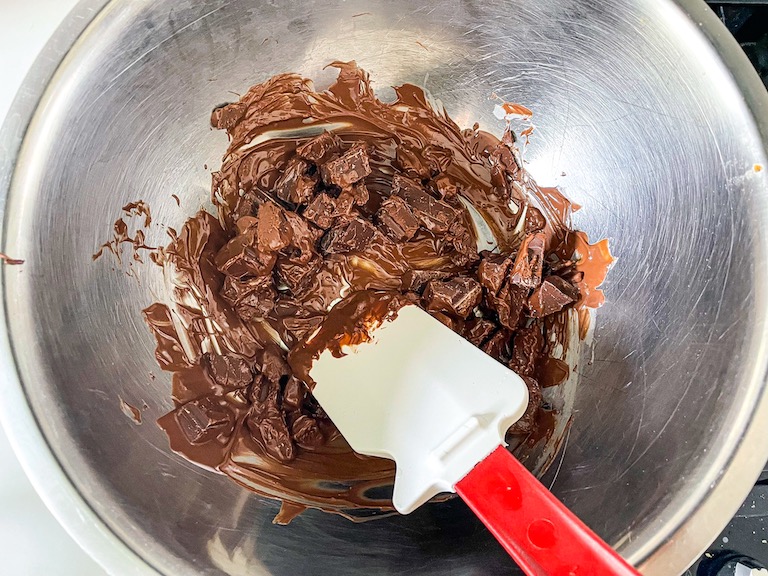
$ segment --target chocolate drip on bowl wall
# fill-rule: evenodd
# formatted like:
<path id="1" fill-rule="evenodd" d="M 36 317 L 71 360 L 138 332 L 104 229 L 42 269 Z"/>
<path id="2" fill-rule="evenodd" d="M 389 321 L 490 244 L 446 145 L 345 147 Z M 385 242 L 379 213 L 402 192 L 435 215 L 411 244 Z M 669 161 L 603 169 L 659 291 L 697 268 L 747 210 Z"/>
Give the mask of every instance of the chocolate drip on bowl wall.
<path id="1" fill-rule="evenodd" d="M 163 369 L 172 372 L 175 410 L 159 419 L 174 451 L 257 492 L 287 502 L 276 521 L 285 523 L 309 506 L 361 519 L 391 510 L 392 461 L 355 454 L 313 398 L 307 377 L 290 352 L 322 329 L 330 311 L 414 301 L 462 336 L 523 376 L 531 391 L 530 408 L 509 433 L 534 438 L 550 419 L 541 411 L 541 387 L 556 385 L 567 376 L 567 367 L 550 357 L 548 334 L 569 309 L 600 305 L 602 293 L 597 289 L 611 260 L 606 244 L 591 245 L 569 226 L 571 205 L 556 189 L 539 189 L 524 169 L 509 127 L 501 140 L 476 128 L 461 130 L 418 86 L 400 86 L 394 103 L 383 103 L 374 96 L 367 74 L 353 63 L 333 63 L 340 75 L 327 92 L 315 91 L 311 81 L 294 74 L 281 74 L 251 88 L 239 101 L 213 110 L 212 126 L 226 130 L 231 140 L 220 170 L 213 174 L 212 199 L 218 215 L 201 212 L 189 219 L 167 247 L 154 250 L 152 260 L 163 268 L 168 300 L 145 309 L 145 318 L 157 340 L 156 358 Z"/>

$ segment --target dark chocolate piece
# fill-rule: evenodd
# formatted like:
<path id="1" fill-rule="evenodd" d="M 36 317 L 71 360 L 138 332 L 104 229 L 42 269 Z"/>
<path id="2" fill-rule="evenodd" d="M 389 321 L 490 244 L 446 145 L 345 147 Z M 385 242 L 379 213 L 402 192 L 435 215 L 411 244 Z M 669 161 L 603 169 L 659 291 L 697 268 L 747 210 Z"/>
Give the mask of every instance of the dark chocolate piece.
<path id="1" fill-rule="evenodd" d="M 493 322 L 486 319 L 474 318 L 467 321 L 464 326 L 462 336 L 477 347 L 480 347 L 489 339 L 496 329 L 496 324 Z"/>
<path id="2" fill-rule="evenodd" d="M 264 419 L 249 417 L 246 421 L 249 428 L 253 434 L 257 433 L 266 451 L 276 459 L 283 463 L 288 463 L 295 459 L 297 453 L 295 444 L 293 443 L 283 416 L 271 416 Z"/>
<path id="3" fill-rule="evenodd" d="M 297 147 L 296 151 L 298 155 L 317 164 L 324 162 L 332 153 L 337 152 L 341 149 L 341 141 L 333 134 L 329 132 L 323 132 L 322 134 Z"/>
<path id="4" fill-rule="evenodd" d="M 510 356 L 511 332 L 503 327 L 492 334 L 481 347 L 484 352 L 503 363 L 509 362 Z"/>
<path id="5" fill-rule="evenodd" d="M 321 240 L 321 248 L 325 254 L 335 254 L 361 251 L 367 248 L 376 235 L 376 228 L 369 221 L 356 217 L 344 221 L 335 226 L 330 230 L 326 234 Z"/>
<path id="6" fill-rule="evenodd" d="M 312 222 L 319 227 L 326 230 L 332 226 L 336 212 L 336 200 L 325 193 L 320 193 L 312 200 L 303 212 L 303 216 L 308 220 Z"/>
<path id="7" fill-rule="evenodd" d="M 529 205 L 526 212 L 524 230 L 526 234 L 534 233 L 543 230 L 546 224 L 546 220 L 540 210 L 534 207 Z"/>
<path id="8" fill-rule="evenodd" d="M 260 292 L 253 292 L 247 295 L 235 306 L 235 310 L 238 316 L 243 320 L 247 322 L 253 321 L 266 316 L 271 312 L 277 295 L 276 291 L 270 287 L 271 289 Z"/>
<path id="9" fill-rule="evenodd" d="M 512 330 L 516 330 L 524 318 L 524 313 L 527 301 L 529 290 L 526 288 L 506 283 L 499 292 L 498 295 L 494 295 L 490 292 L 485 293 L 485 301 L 488 306 L 497 313 L 499 323 L 504 326 Z"/>
<path id="10" fill-rule="evenodd" d="M 452 275 L 448 272 L 437 270 L 426 270 L 412 269 L 407 271 L 406 271 L 402 278 L 402 285 L 405 290 L 409 291 L 420 292 L 430 280 L 443 280 L 448 278 Z"/>
<path id="11" fill-rule="evenodd" d="M 366 177 L 371 173 L 367 151 L 364 144 L 356 144 L 338 159 L 326 163 L 321 166 L 321 174 L 325 183 L 336 185 L 342 188 L 347 188 Z"/>
<path id="12" fill-rule="evenodd" d="M 440 196 L 444 200 L 450 200 L 457 196 L 458 192 L 458 185 L 447 176 L 443 175 L 434 180 L 434 186 Z"/>
<path id="13" fill-rule="evenodd" d="M 323 322 L 323 316 L 317 315 L 316 316 L 283 318 L 277 328 L 280 336 L 283 341 L 288 347 L 292 347 L 302 341 L 318 327 Z"/>
<path id="14" fill-rule="evenodd" d="M 360 181 L 352 186 L 351 190 L 354 200 L 355 205 L 359 206 L 363 206 L 368 203 L 370 198 L 370 194 L 368 189 L 364 181 Z"/>
<path id="15" fill-rule="evenodd" d="M 481 285 L 494 295 L 498 294 L 507 277 L 509 271 L 514 260 L 503 254 L 493 254 L 489 252 L 483 252 L 481 261 L 478 267 L 478 279 Z"/>
<path id="16" fill-rule="evenodd" d="M 284 376 L 290 376 L 292 373 L 283 353 L 276 345 L 270 345 L 265 348 L 262 354 L 261 361 L 261 372 L 270 380 L 277 382 Z"/>
<path id="17" fill-rule="evenodd" d="M 419 222 L 405 201 L 401 198 L 397 196 L 392 196 L 383 203 L 376 216 L 378 223 L 381 228 L 391 239 L 401 242 L 405 242 L 413 238 L 419 227 Z"/>
<path id="18" fill-rule="evenodd" d="M 231 355 L 207 354 L 208 369 L 209 373 L 215 382 L 221 386 L 228 389 L 248 386 L 253 381 L 253 374 L 249 363 L 242 357 Z"/>
<path id="19" fill-rule="evenodd" d="M 301 262 L 308 262 L 316 254 L 315 245 L 323 233 L 322 229 L 314 227 L 303 217 L 293 212 L 287 211 L 285 213 L 286 220 L 292 231 L 292 239 L 291 246 L 299 251 L 299 255 L 294 257 Z"/>
<path id="20" fill-rule="evenodd" d="M 231 240 L 216 254 L 215 261 L 217 268 L 225 274 L 239 278 L 250 275 L 255 276 L 265 275 L 270 273 L 276 261 L 276 255 L 272 253 L 264 253 L 255 246 L 255 238 L 251 235 L 241 234 Z"/>
<path id="21" fill-rule="evenodd" d="M 298 259 L 290 257 L 280 257 L 275 266 L 275 274 L 278 281 L 283 284 L 295 295 L 300 292 L 307 286 L 318 272 L 322 264 L 322 258 L 316 257 L 305 263 Z"/>
<path id="22" fill-rule="evenodd" d="M 522 376 L 533 376 L 535 373 L 536 366 L 543 352 L 544 344 L 544 340 L 541 328 L 537 323 L 518 331 L 514 338 L 512 350 L 512 356 L 509 366 L 513 371 Z"/>
<path id="23" fill-rule="evenodd" d="M 342 190 L 336 199 L 335 204 L 335 209 L 333 213 L 334 217 L 349 215 L 355 203 L 355 195 L 352 189 L 348 189 Z"/>
<path id="24" fill-rule="evenodd" d="M 310 165 L 304 160 L 294 157 L 288 163 L 275 185 L 275 194 L 280 200 L 295 205 L 305 204 L 311 201 L 318 179 L 316 174 L 314 177 L 306 175 Z"/>
<path id="25" fill-rule="evenodd" d="M 433 197 L 409 179 L 396 175 L 393 181 L 393 193 L 403 198 L 407 203 L 414 214 L 427 230 L 434 233 L 445 233 L 459 214 L 458 210 L 446 203 Z"/>
<path id="26" fill-rule="evenodd" d="M 432 280 L 427 284 L 423 297 L 426 304 L 426 309 L 430 311 L 445 312 L 452 314 L 460 318 L 466 318 L 480 302 L 482 297 L 482 289 L 477 281 L 469 277 L 457 277 L 446 281 Z"/>
<path id="27" fill-rule="evenodd" d="M 309 416 L 305 415 L 301 415 L 292 423 L 291 434 L 296 443 L 302 448 L 309 449 L 317 448 L 323 444 L 325 440 L 317 421 Z"/>
<path id="28" fill-rule="evenodd" d="M 251 417 L 266 417 L 279 416 L 281 413 L 280 396 L 280 386 L 278 382 L 273 380 L 268 379 L 265 375 L 259 374 L 254 378 L 249 395 L 251 402 Z"/>
<path id="29" fill-rule="evenodd" d="M 180 431 L 191 444 L 199 444 L 208 442 L 220 437 L 227 437 L 231 434 L 234 424 L 234 418 L 232 412 L 213 399 L 207 397 L 187 402 L 175 410 L 175 419 Z"/>
<path id="30" fill-rule="evenodd" d="M 264 252 L 277 251 L 283 249 L 291 243 L 292 239 L 292 229 L 288 224 L 283 212 L 282 208 L 270 202 L 261 205 L 257 213 L 258 220 L 256 226 L 256 236 L 258 249 Z"/>
<path id="31" fill-rule="evenodd" d="M 514 264 L 510 273 L 510 280 L 513 284 L 527 288 L 534 288 L 540 284 L 544 259 L 545 237 L 543 233 L 534 233 L 525 237 L 518 251 Z"/>
<path id="32" fill-rule="evenodd" d="M 224 282 L 221 292 L 222 297 L 231 305 L 235 306 L 248 296 L 254 293 L 259 294 L 259 298 L 270 299 L 274 299 L 275 295 L 271 277 L 267 276 L 261 276 L 242 279 L 234 276 L 226 276 Z"/>
<path id="33" fill-rule="evenodd" d="M 537 318 L 541 318 L 558 312 L 569 305 L 577 301 L 579 297 L 579 290 L 571 283 L 558 276 L 551 276 L 543 280 L 539 288 L 536 288 L 528 300 L 531 317 Z"/>
<path id="34" fill-rule="evenodd" d="M 298 410 L 303 404 L 306 397 L 307 391 L 305 384 L 293 376 L 290 376 L 286 384 L 283 393 L 283 406 L 289 409 Z"/>
<path id="35" fill-rule="evenodd" d="M 506 131 L 502 140 L 492 150 L 490 156 L 490 165 L 491 183 L 495 192 L 501 197 L 502 201 L 507 202 L 513 197 L 514 193 L 512 182 L 517 179 L 522 167 L 518 162 L 514 150 L 514 138 L 511 131 Z"/>
<path id="36" fill-rule="evenodd" d="M 471 263 L 480 259 L 477 249 L 477 243 L 474 237 L 464 225 L 461 221 L 457 220 L 450 227 L 446 239 L 453 247 L 455 253 L 451 255 L 451 259 L 456 265 L 464 267 Z"/>

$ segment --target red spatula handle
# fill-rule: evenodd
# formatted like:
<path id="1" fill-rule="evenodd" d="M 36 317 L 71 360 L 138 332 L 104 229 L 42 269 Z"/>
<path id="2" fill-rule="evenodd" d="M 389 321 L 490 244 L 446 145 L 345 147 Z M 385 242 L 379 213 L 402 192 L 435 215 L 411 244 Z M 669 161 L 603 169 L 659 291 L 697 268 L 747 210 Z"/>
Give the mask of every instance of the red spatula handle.
<path id="1" fill-rule="evenodd" d="M 502 445 L 493 452 L 454 486 L 457 492 L 492 533 L 528 576 L 616 576 L 639 575 L 633 568 L 574 515 L 521 464 Z"/>

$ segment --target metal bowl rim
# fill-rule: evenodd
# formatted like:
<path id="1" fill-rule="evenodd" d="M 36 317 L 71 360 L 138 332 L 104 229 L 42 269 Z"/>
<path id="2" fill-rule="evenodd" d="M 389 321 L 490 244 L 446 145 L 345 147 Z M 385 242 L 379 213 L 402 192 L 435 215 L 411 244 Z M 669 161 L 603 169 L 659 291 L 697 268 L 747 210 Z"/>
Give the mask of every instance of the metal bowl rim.
<path id="1" fill-rule="evenodd" d="M 36 490 L 52 513 L 74 539 L 108 572 L 140 576 L 163 574 L 108 527 L 68 476 L 42 432 L 30 405 L 18 369 L 7 328 L 0 332 L 0 420 L 16 454 Z M 646 574 L 681 573 L 701 554 L 734 514 L 753 485 L 768 458 L 768 445 L 763 441 L 768 435 L 768 362 L 756 370 L 763 385 L 751 418 L 728 464 L 721 472 L 719 481 L 706 495 L 692 514 L 677 525 L 666 526 L 662 544 L 652 549 L 644 548 L 628 559 Z M 81 0 L 65 18 L 37 57 L 21 86 L 0 129 L 0 149 L 5 152 L 0 158 L 0 213 L 4 214 L 16 162 L 24 136 L 43 96 L 60 65 L 80 36 L 94 21 L 111 0 Z M 734 38 L 703 0 L 671 0 L 691 19 L 714 48 L 730 71 L 752 114 L 755 125 L 768 153 L 768 95 L 758 75 Z M 0 325 L 7 327 L 8 303 L 5 297 L 5 273 L 3 268 L 0 272 Z M 5 244 L 6 221 L 4 216 L 0 222 L 1 243 Z"/>

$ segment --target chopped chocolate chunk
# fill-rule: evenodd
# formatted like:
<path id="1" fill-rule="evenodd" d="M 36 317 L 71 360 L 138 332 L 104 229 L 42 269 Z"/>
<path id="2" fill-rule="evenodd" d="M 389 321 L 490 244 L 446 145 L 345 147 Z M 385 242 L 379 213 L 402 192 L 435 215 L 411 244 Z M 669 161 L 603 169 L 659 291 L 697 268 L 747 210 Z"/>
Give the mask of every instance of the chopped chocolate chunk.
<path id="1" fill-rule="evenodd" d="M 487 354 L 504 363 L 508 361 L 510 357 L 510 347 L 511 333 L 509 330 L 502 328 L 493 333 L 489 339 L 480 348 Z"/>
<path id="2" fill-rule="evenodd" d="M 224 129 L 228 130 L 234 127 L 243 117 L 247 110 L 247 104 L 240 102 L 236 102 L 218 107 L 213 110 L 211 117 L 211 126 L 218 129 Z"/>
<path id="3" fill-rule="evenodd" d="M 261 371 L 269 380 L 278 381 L 284 376 L 290 376 L 292 373 L 283 353 L 276 345 L 270 345 L 265 348 L 262 354 L 261 363 Z"/>
<path id="4" fill-rule="evenodd" d="M 384 201 L 376 216 L 377 221 L 384 232 L 386 234 L 395 241 L 405 242 L 413 238 L 419 227 L 419 222 L 405 201 L 401 198 L 397 196 L 393 196 Z"/>
<path id="5" fill-rule="evenodd" d="M 325 193 L 320 193 L 312 200 L 303 212 L 304 217 L 319 227 L 325 230 L 329 229 L 333 223 L 336 212 L 336 200 Z"/>
<path id="6" fill-rule="evenodd" d="M 276 261 L 276 255 L 262 252 L 254 245 L 254 239 L 251 235 L 241 234 L 231 240 L 216 254 L 215 263 L 218 269 L 225 274 L 240 278 L 246 276 L 258 276 L 270 273 Z"/>
<path id="7" fill-rule="evenodd" d="M 300 305 L 297 301 L 283 299 L 276 304 L 273 315 L 270 319 L 284 342 L 289 348 L 302 340 L 322 322 L 324 315 L 311 308 L 311 304 L 303 301 Z M 307 286 L 307 290 L 312 291 L 313 283 Z M 324 313 L 326 307 L 320 306 Z M 301 292 L 296 298 L 302 298 Z"/>
<path id="8" fill-rule="evenodd" d="M 482 254 L 482 259 L 478 267 L 478 278 L 482 286 L 487 289 L 490 294 L 497 295 L 506 279 L 513 262 L 508 256 L 501 254 L 495 254 L 485 251 Z"/>
<path id="9" fill-rule="evenodd" d="M 278 415 L 281 413 L 280 398 L 280 387 L 278 382 L 268 379 L 264 374 L 259 374 L 254 377 L 249 396 L 252 404 L 251 412 L 253 416 L 265 417 Z"/>
<path id="10" fill-rule="evenodd" d="M 423 297 L 428 311 L 446 312 L 465 319 L 480 302 L 482 297 L 482 289 L 477 281 L 469 277 L 457 277 L 446 281 L 432 280 L 427 284 Z"/>
<path id="11" fill-rule="evenodd" d="M 279 283 L 285 285 L 294 295 L 301 291 L 312 279 L 317 273 L 322 265 L 322 258 L 316 257 L 305 263 L 298 259 L 289 257 L 279 257 L 275 266 L 275 274 Z"/>
<path id="12" fill-rule="evenodd" d="M 222 287 L 221 294 L 225 301 L 231 305 L 236 305 L 252 293 L 256 293 L 263 295 L 267 298 L 274 298 L 274 292 L 272 280 L 269 276 L 262 276 L 243 279 L 232 276 L 226 276 Z"/>
<path id="13" fill-rule="evenodd" d="M 341 150 L 341 141 L 333 134 L 329 132 L 323 132 L 322 134 L 297 147 L 296 151 L 299 156 L 318 164 L 324 162 L 333 153 Z"/>
<path id="14" fill-rule="evenodd" d="M 321 166 L 321 173 L 323 180 L 326 184 L 331 184 L 336 185 L 342 188 L 346 188 L 368 176 L 371 172 L 367 151 L 364 144 L 356 144 L 338 159 L 326 163 Z"/>
<path id="15" fill-rule="evenodd" d="M 334 217 L 349 215 L 355 203 L 355 196 L 352 188 L 343 190 L 336 199 L 335 205 L 335 209 L 333 213 Z"/>
<path id="16" fill-rule="evenodd" d="M 524 312 L 527 300 L 529 289 L 507 283 L 502 286 L 502 288 L 497 296 L 489 292 L 485 294 L 486 305 L 497 313 L 498 319 L 500 324 L 512 330 L 516 330 L 524 318 Z"/>
<path id="17" fill-rule="evenodd" d="M 457 196 L 458 192 L 458 187 L 448 176 L 442 175 L 434 180 L 434 186 L 442 199 L 449 200 Z"/>
<path id="18" fill-rule="evenodd" d="M 282 208 L 270 202 L 261 205 L 258 211 L 258 221 L 256 227 L 257 246 L 262 252 L 276 251 L 280 250 L 290 244 L 292 240 L 292 229 L 288 224 L 283 212 Z"/>
<path id="19" fill-rule="evenodd" d="M 322 235 L 322 230 L 313 226 L 303 217 L 293 212 L 287 211 L 285 213 L 286 220 L 292 231 L 292 240 L 291 245 L 300 252 L 297 260 L 304 262 L 308 262 L 316 254 L 315 247 L 316 242 Z"/>
<path id="20" fill-rule="evenodd" d="M 510 274 L 510 282 L 516 285 L 528 288 L 534 288 L 540 284 L 544 258 L 545 237 L 543 233 L 534 233 L 525 237 L 520 247 Z"/>
<path id="21" fill-rule="evenodd" d="M 257 212 L 258 203 L 256 199 L 250 195 L 245 195 L 239 198 L 238 198 L 236 206 L 232 214 L 232 218 L 236 221 L 242 217 L 248 216 L 252 216 Z"/>
<path id="22" fill-rule="evenodd" d="M 486 319 L 478 318 L 474 318 L 467 321 L 464 326 L 464 330 L 462 336 L 477 347 L 480 347 L 489 339 L 496 329 L 496 325 L 492 322 Z"/>
<path id="23" fill-rule="evenodd" d="M 180 430 L 190 444 L 202 444 L 220 437 L 226 437 L 231 434 L 234 426 L 234 416 L 232 412 L 212 398 L 206 397 L 185 403 L 175 411 L 175 419 Z"/>
<path id="24" fill-rule="evenodd" d="M 551 314 L 558 312 L 567 306 L 577 301 L 580 295 L 578 288 L 569 282 L 558 276 L 550 276 L 542 281 L 541 285 L 534 290 L 528 301 L 531 317 L 538 318 L 542 318 Z"/>
<path id="25" fill-rule="evenodd" d="M 509 366 L 513 371 L 522 376 L 533 376 L 538 361 L 543 352 L 544 340 L 541 328 L 537 323 L 532 325 L 517 332 L 514 338 L 512 352 L 512 357 Z"/>
<path id="26" fill-rule="evenodd" d="M 311 417 L 306 415 L 301 415 L 293 422 L 291 430 L 292 436 L 295 441 L 301 448 L 310 449 L 316 448 L 322 445 L 325 439 L 317 421 Z"/>
<path id="27" fill-rule="evenodd" d="M 297 410 L 302 406 L 306 397 L 307 391 L 305 384 L 292 375 L 286 383 L 283 393 L 283 406 L 290 409 Z"/>
<path id="28" fill-rule="evenodd" d="M 522 378 L 526 384 L 529 394 L 529 400 L 526 410 L 521 418 L 508 430 L 508 434 L 529 434 L 534 430 L 537 416 L 541 405 L 542 397 L 541 388 L 537 380 L 523 375 Z"/>
<path id="29" fill-rule="evenodd" d="M 370 196 L 368 189 L 365 184 L 363 180 L 353 185 L 351 189 L 353 196 L 355 205 L 359 206 L 363 206 L 369 202 Z"/>
<path id="30" fill-rule="evenodd" d="M 402 285 L 405 290 L 420 292 L 430 280 L 443 280 L 448 278 L 452 275 L 448 272 L 437 270 L 426 270 L 413 269 L 406 271 L 402 278 Z"/>
<path id="31" fill-rule="evenodd" d="M 446 171 L 453 162 L 453 154 L 446 148 L 433 143 L 428 145 L 421 151 L 422 155 L 422 161 L 426 164 L 431 176 L 435 176 Z"/>
<path id="32" fill-rule="evenodd" d="M 534 207 L 529 205 L 526 213 L 524 230 L 526 234 L 534 233 L 544 229 L 546 221 L 540 210 Z"/>
<path id="33" fill-rule="evenodd" d="M 262 318 L 268 315 L 273 308 L 277 297 L 277 293 L 271 282 L 258 291 L 250 292 L 239 301 L 235 307 L 237 314 L 246 321 L 251 321 L 257 318 Z"/>
<path id="34" fill-rule="evenodd" d="M 244 215 L 236 220 L 235 225 L 238 234 L 253 234 L 251 228 L 255 229 L 258 223 L 258 218 L 254 215 Z M 255 209 L 258 210 L 258 207 Z"/>
<path id="35" fill-rule="evenodd" d="M 285 331 L 278 330 L 281 337 L 287 345 L 291 346 L 298 342 L 303 340 L 322 323 L 324 317 L 320 315 L 311 315 L 303 317 L 286 317 L 281 320 L 281 324 Z"/>
<path id="36" fill-rule="evenodd" d="M 253 379 L 253 375 L 249 363 L 243 358 L 239 356 L 214 354 L 206 354 L 208 367 L 208 372 L 216 383 L 225 388 L 237 388 L 249 385 Z"/>
<path id="37" fill-rule="evenodd" d="M 306 204 L 312 198 L 314 190 L 318 180 L 317 175 L 313 177 L 307 175 L 309 164 L 304 160 L 294 157 L 286 165 L 281 175 L 275 184 L 275 194 L 280 200 L 295 205 Z"/>
<path id="38" fill-rule="evenodd" d="M 245 420 L 253 436 L 260 438 L 266 452 L 277 460 L 284 463 L 290 462 L 296 458 L 296 447 L 291 438 L 283 416 L 272 416 L 267 418 L 250 417 Z"/>
<path id="39" fill-rule="evenodd" d="M 414 214 L 427 230 L 436 233 L 446 233 L 453 222 L 458 216 L 459 211 L 448 204 L 435 198 L 406 178 L 396 175 L 393 180 L 393 194 L 400 196 L 407 202 Z"/>
<path id="40" fill-rule="evenodd" d="M 376 228 L 368 221 L 361 218 L 351 218 L 335 226 L 330 230 L 326 234 L 321 240 L 321 248 L 325 254 L 355 252 L 361 251 L 366 248 L 375 237 L 377 232 Z"/>
<path id="41" fill-rule="evenodd" d="M 477 261 L 480 257 L 477 251 L 477 243 L 473 237 L 461 221 L 458 220 L 453 222 L 450 227 L 446 238 L 453 247 L 455 253 L 451 255 L 452 261 L 459 266 L 463 267 L 472 262 Z"/>

